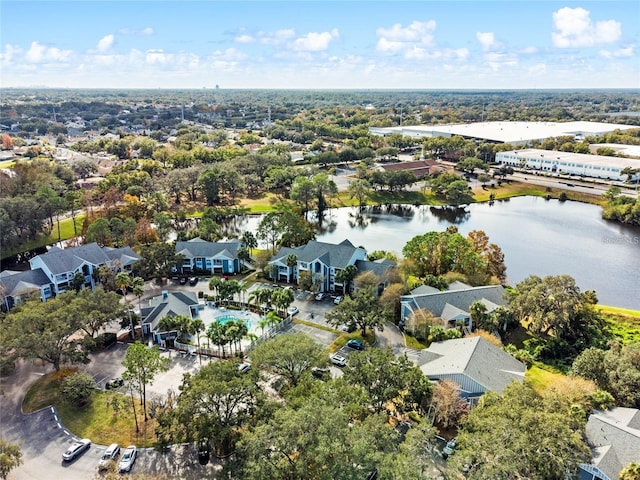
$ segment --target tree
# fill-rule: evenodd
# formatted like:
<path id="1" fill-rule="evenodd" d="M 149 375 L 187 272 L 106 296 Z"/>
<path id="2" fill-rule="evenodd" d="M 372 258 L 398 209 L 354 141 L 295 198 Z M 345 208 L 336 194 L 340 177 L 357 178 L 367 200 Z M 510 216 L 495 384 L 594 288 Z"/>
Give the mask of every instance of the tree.
<path id="1" fill-rule="evenodd" d="M 429 410 L 434 423 L 439 425 L 446 429 L 457 426 L 462 416 L 469 412 L 469 404 L 460 395 L 460 386 L 455 382 L 445 378 L 444 380 L 437 382 L 433 389 L 433 393 Z"/>
<path id="2" fill-rule="evenodd" d="M 219 169 L 215 167 L 208 169 L 201 173 L 198 179 L 198 184 L 206 198 L 208 206 L 212 206 L 220 202 L 221 177 L 221 173 Z"/>
<path id="3" fill-rule="evenodd" d="M 73 310 L 75 315 L 84 319 L 81 328 L 89 335 L 93 338 L 104 326 L 124 316 L 125 308 L 120 302 L 120 297 L 114 292 L 108 292 L 101 285 L 92 290 L 88 288 L 81 290 L 76 296 L 68 305 L 69 311 Z"/>
<path id="4" fill-rule="evenodd" d="M 396 358 L 391 349 L 370 348 L 363 351 L 352 353 L 349 357 L 349 363 L 344 369 L 344 378 L 347 383 L 357 385 L 365 391 L 375 412 L 382 412 L 388 403 L 393 402 L 400 409 L 407 409 L 404 411 L 426 409 L 431 393 L 430 383 L 418 368 L 407 359 L 406 355 Z"/>
<path id="5" fill-rule="evenodd" d="M 162 280 L 170 275 L 173 267 L 177 265 L 181 265 L 183 259 L 182 255 L 176 254 L 174 244 L 159 242 L 142 246 L 140 250 L 141 259 L 133 265 L 133 270 L 136 275 L 145 278 L 156 278 L 156 280 Z"/>
<path id="6" fill-rule="evenodd" d="M 43 303 L 39 298 L 30 300 L 12 309 L 5 319 L 6 342 L 14 349 L 20 357 L 27 359 L 38 359 L 53 366 L 58 371 L 64 363 L 74 364 L 88 363 L 87 353 L 82 344 L 81 340 L 74 338 L 75 333 L 84 325 L 85 318 L 83 313 L 69 307 L 75 296 L 75 292 L 65 292 Z"/>
<path id="7" fill-rule="evenodd" d="M 304 215 L 309 211 L 313 201 L 316 197 L 315 185 L 313 181 L 306 177 L 301 176 L 296 178 L 291 188 L 290 194 L 290 198 L 302 206 L 302 211 Z"/>
<path id="8" fill-rule="evenodd" d="M 126 272 L 119 272 L 115 278 L 115 282 L 118 289 L 122 292 L 124 303 L 125 303 L 129 318 L 130 330 L 131 337 L 135 339 L 135 334 L 133 322 L 131 314 L 131 310 L 129 306 L 128 301 L 126 297 L 127 292 L 127 288 L 131 286 L 132 280 L 130 275 Z"/>
<path id="9" fill-rule="evenodd" d="M 12 444 L 3 439 L 0 439 L 0 477 L 2 480 L 6 480 L 10 472 L 22 464 L 22 453 L 20 447 L 17 445 Z"/>
<path id="10" fill-rule="evenodd" d="M 272 254 L 275 254 L 275 248 L 281 233 L 279 218 L 279 214 L 275 212 L 270 212 L 263 218 L 258 227 L 257 232 L 257 237 L 271 246 Z"/>
<path id="11" fill-rule="evenodd" d="M 583 439 L 584 415 L 577 417 L 567 413 L 566 405 L 555 402 L 546 402 L 529 386 L 514 382 L 505 389 L 502 396 L 493 392 L 485 393 L 476 408 L 472 409 L 459 430 L 456 454 L 450 458 L 451 471 L 460 472 L 466 463 L 465 477 L 472 480 L 491 478 L 525 478 L 535 480 L 564 480 L 568 475 L 577 476 L 579 464 L 587 462 L 591 456 L 590 451 Z"/>
<path id="12" fill-rule="evenodd" d="M 81 406 L 87 403 L 97 386 L 95 381 L 92 376 L 85 372 L 78 372 L 64 378 L 61 385 L 61 392 L 67 400 L 76 405 Z"/>
<path id="13" fill-rule="evenodd" d="M 303 480 L 307 479 L 328 480 L 340 480 L 365 478 L 386 455 L 395 449 L 398 434 L 385 423 L 386 417 L 379 415 L 369 416 L 363 419 L 354 418 L 350 413 L 351 408 L 345 406 L 333 391 L 337 390 L 335 385 L 323 385 L 306 389 L 307 395 L 299 399 L 296 406 L 286 405 L 276 410 L 272 418 L 244 431 L 239 446 L 240 472 L 234 472 L 233 478 L 258 478 L 278 480 Z"/>
<path id="14" fill-rule="evenodd" d="M 610 393 L 615 399 L 617 405 L 632 408 L 640 408 L 640 356 L 640 341 L 623 346 L 617 343 L 613 343 L 608 351 L 597 348 L 587 348 L 574 360 L 570 373 L 594 381 L 602 389 Z"/>
<path id="15" fill-rule="evenodd" d="M 124 359 L 122 363 L 125 368 L 122 377 L 125 382 L 130 382 L 135 385 L 135 389 L 141 398 L 145 420 L 148 420 L 146 400 L 146 386 L 152 384 L 158 373 L 168 370 L 170 363 L 170 359 L 161 356 L 160 351 L 155 347 L 150 348 L 139 342 L 137 342 L 128 346 Z"/>
<path id="16" fill-rule="evenodd" d="M 279 289 L 274 291 L 272 295 L 271 299 L 274 305 L 282 314 L 284 316 L 288 307 L 292 304 L 295 298 L 294 293 L 292 289 L 286 288 L 288 289 Z"/>
<path id="17" fill-rule="evenodd" d="M 211 362 L 205 365 L 195 375 L 185 374 L 180 389 L 175 415 L 180 422 L 185 425 L 188 439 L 208 437 L 214 440 L 218 454 L 223 456 L 231 452 L 239 433 L 239 429 L 248 423 L 264 402 L 264 395 L 256 382 L 256 372 L 250 371 L 246 374 L 239 371 L 236 362 L 227 361 L 223 362 Z"/>
<path id="18" fill-rule="evenodd" d="M 305 373 L 315 366 L 321 366 L 326 363 L 326 355 L 322 347 L 304 333 L 294 333 L 287 335 L 278 335 L 271 339 L 258 345 L 251 353 L 252 363 L 257 368 L 271 370 L 285 377 L 292 386 L 296 386 Z"/>
<path id="19" fill-rule="evenodd" d="M 361 329 L 362 336 L 366 336 L 367 328 L 383 328 L 384 322 L 384 317 L 383 312 L 372 289 L 368 288 L 359 290 L 353 297 L 347 297 L 331 311 L 326 314 L 325 317 L 330 325 L 337 327 L 341 325 L 355 325 Z"/>
<path id="20" fill-rule="evenodd" d="M 351 281 L 355 278 L 358 273 L 358 270 L 356 266 L 351 264 L 337 271 L 335 275 L 335 282 L 341 284 L 342 284 L 343 294 L 346 295 L 350 290 L 350 285 Z"/>
<path id="21" fill-rule="evenodd" d="M 620 471 L 619 476 L 619 480 L 640 480 L 640 462 L 632 462 L 626 466 Z"/>
<path id="22" fill-rule="evenodd" d="M 540 277 L 533 275 L 516 285 L 516 289 L 509 294 L 510 298 L 509 308 L 515 318 L 529 330 L 537 339 L 542 348 L 541 355 L 550 358 L 573 358 L 583 350 L 591 346 L 601 346 L 606 339 L 606 328 L 603 320 L 590 303 L 590 296 L 580 292 L 573 278 L 567 275 Z"/>
<path id="23" fill-rule="evenodd" d="M 369 195 L 371 188 L 371 184 L 367 180 L 361 179 L 350 182 L 348 189 L 351 198 L 356 198 L 360 207 L 366 205 L 367 199 Z"/>

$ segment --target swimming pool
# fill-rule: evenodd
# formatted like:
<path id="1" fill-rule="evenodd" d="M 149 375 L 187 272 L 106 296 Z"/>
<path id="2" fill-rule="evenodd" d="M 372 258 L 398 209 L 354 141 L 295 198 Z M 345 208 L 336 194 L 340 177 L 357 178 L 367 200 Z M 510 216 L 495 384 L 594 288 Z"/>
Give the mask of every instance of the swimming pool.
<path id="1" fill-rule="evenodd" d="M 216 322 L 219 323 L 224 324 L 229 322 L 230 321 L 244 321 L 247 325 L 249 332 L 254 326 L 250 318 L 240 318 L 234 315 L 224 315 L 222 316 L 216 317 Z"/>

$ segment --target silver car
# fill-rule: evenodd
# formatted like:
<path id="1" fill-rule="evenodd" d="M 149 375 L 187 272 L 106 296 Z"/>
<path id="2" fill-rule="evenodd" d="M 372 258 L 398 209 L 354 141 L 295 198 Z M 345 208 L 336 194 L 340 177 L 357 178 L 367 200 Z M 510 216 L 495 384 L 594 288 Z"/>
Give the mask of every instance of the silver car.
<path id="1" fill-rule="evenodd" d="M 90 447 L 91 441 L 85 438 L 86 439 L 77 440 L 63 453 L 62 458 L 65 461 L 71 461 L 74 459 Z"/>
<path id="2" fill-rule="evenodd" d="M 137 455 L 137 447 L 132 445 L 127 447 L 124 451 L 120 461 L 118 469 L 121 473 L 126 472 L 130 472 L 132 467 L 135 462 Z"/>

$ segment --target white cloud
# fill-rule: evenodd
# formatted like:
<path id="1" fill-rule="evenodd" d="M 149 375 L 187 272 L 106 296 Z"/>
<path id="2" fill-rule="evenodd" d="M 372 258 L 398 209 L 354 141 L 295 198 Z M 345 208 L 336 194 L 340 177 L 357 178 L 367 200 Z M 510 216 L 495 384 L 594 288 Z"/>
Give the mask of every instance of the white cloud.
<path id="1" fill-rule="evenodd" d="M 5 62 L 11 62 L 15 57 L 19 57 L 23 52 L 22 48 L 18 46 L 14 46 L 10 44 L 5 44 L 5 52 L 0 52 L 0 61 Z"/>
<path id="2" fill-rule="evenodd" d="M 604 50 L 604 49 L 599 52 L 601 56 L 608 59 L 615 58 L 626 58 L 634 56 L 634 45 L 628 45 L 627 47 L 619 48 L 621 49 L 611 51 L 609 50 Z"/>
<path id="3" fill-rule="evenodd" d="M 557 31 L 552 33 L 552 39 L 553 45 L 559 48 L 580 47 L 587 47 L 596 45 L 613 43 L 619 39 L 621 35 L 621 26 L 620 22 L 614 20 L 598 21 L 594 23 L 590 17 L 590 12 L 582 8 L 574 8 L 564 7 L 553 13 L 553 21 L 554 27 Z"/>
<path id="4" fill-rule="evenodd" d="M 432 20 L 425 22 L 414 21 L 406 27 L 400 24 L 395 24 L 389 28 L 380 27 L 376 30 L 376 34 L 379 38 L 376 49 L 381 53 L 390 54 L 401 52 L 405 52 L 410 55 L 414 55 L 425 47 L 433 45 L 433 33 L 436 28 L 436 22 Z"/>
<path id="5" fill-rule="evenodd" d="M 59 62 L 68 60 L 72 54 L 72 50 L 61 50 L 55 47 L 47 47 L 34 40 L 31 45 L 25 56 L 26 61 L 31 63 L 54 62 Z"/>
<path id="6" fill-rule="evenodd" d="M 123 28 L 118 30 L 118 33 L 122 35 L 140 35 L 144 36 L 148 35 L 152 35 L 155 33 L 154 29 L 150 27 L 147 27 L 140 30 L 133 29 L 127 28 Z"/>
<path id="7" fill-rule="evenodd" d="M 310 32 L 303 36 L 298 38 L 293 42 L 292 47 L 294 50 L 304 52 L 314 52 L 326 50 L 328 48 L 331 41 L 338 38 L 340 33 L 335 28 L 329 32 Z"/>
<path id="8" fill-rule="evenodd" d="M 244 34 L 237 36 L 234 40 L 239 43 L 251 43 L 255 42 L 255 38 L 250 35 Z"/>
<path id="9" fill-rule="evenodd" d="M 246 54 L 232 47 L 222 50 L 216 50 L 211 56 L 217 60 L 234 61 L 244 60 L 244 59 L 248 58 Z"/>
<path id="10" fill-rule="evenodd" d="M 496 42 L 494 32 L 477 32 L 476 37 L 482 47 L 484 51 L 490 50 L 500 45 Z"/>
<path id="11" fill-rule="evenodd" d="M 110 34 L 105 36 L 98 42 L 97 47 L 96 47 L 99 52 L 103 52 L 107 51 L 113 46 L 115 39 L 114 34 Z"/>
<path id="12" fill-rule="evenodd" d="M 538 52 L 538 48 L 534 46 L 529 46 L 520 50 L 519 53 L 523 54 L 528 55 L 534 54 Z"/>

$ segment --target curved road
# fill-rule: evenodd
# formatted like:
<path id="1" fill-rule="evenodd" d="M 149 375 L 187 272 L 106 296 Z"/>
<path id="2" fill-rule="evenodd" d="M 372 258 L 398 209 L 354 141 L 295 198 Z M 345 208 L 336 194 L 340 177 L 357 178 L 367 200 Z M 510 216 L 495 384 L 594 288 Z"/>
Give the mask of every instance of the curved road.
<path id="1" fill-rule="evenodd" d="M 22 413 L 21 404 L 25 394 L 34 381 L 52 369 L 25 362 L 19 362 L 15 373 L 1 379 L 2 395 L 0 399 L 0 437 L 12 443 L 20 445 L 23 455 L 23 464 L 11 472 L 9 477 L 14 480 L 41 480 L 49 478 L 58 478 L 66 480 L 81 480 L 93 479 L 97 472 L 97 463 L 106 446 L 93 444 L 91 448 L 74 461 L 67 463 L 62 462 L 61 455 L 73 441 L 73 435 L 61 425 L 53 409 L 49 407 L 28 415 Z M 189 445 L 179 445 L 171 448 L 165 455 L 151 449 L 140 450 L 132 472 L 139 472 L 163 474 L 170 478 L 190 479 L 213 478 L 214 472 L 219 466 L 211 463 L 204 467 L 199 465 L 193 447 Z M 101 376 L 113 368 L 113 356 L 121 355 L 123 349 L 116 350 L 93 356 L 92 361 L 86 368 L 94 377 Z M 121 364 L 118 360 L 116 368 Z"/>

